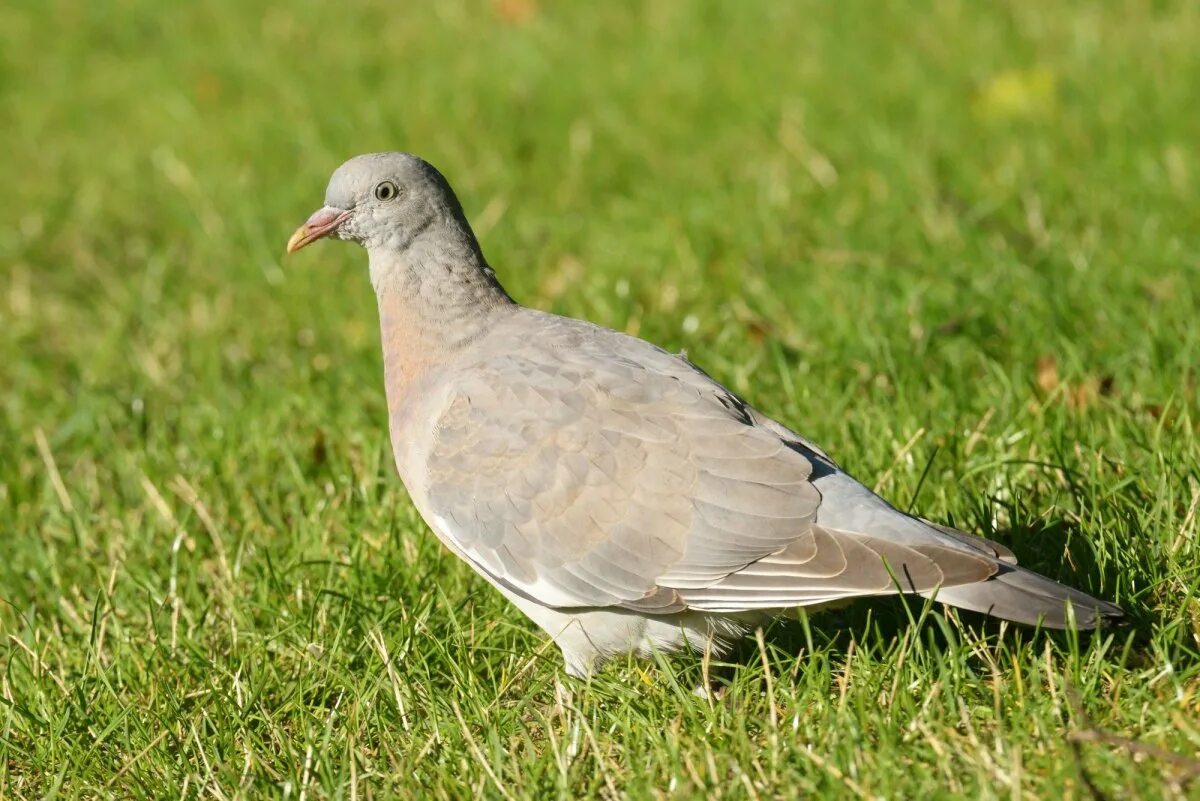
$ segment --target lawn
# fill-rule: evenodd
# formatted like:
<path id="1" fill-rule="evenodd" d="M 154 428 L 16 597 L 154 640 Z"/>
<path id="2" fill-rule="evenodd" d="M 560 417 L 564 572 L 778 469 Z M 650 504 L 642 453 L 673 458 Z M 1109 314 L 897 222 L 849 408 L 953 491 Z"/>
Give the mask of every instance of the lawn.
<path id="1" fill-rule="evenodd" d="M 546 0 L 418 3 L 15 1 L 0 10 L 0 798 L 860 798 L 1151 799 L 1200 795 L 1200 202 L 1200 4 L 1193 2 L 755 2 L 551 3 Z M 771 626 L 730 660 L 728 694 L 717 704 L 691 696 L 701 659 L 615 664 L 587 684 L 565 677 L 557 648 L 433 538 L 411 507 L 391 465 L 374 303 L 361 250 L 324 243 L 284 260 L 286 238 L 322 202 L 327 175 L 347 156 L 378 149 L 410 149 L 440 166 L 455 186 L 500 278 L 519 301 L 635 333 L 688 356 L 758 407 L 809 436 L 900 507 L 1004 541 L 1028 566 L 1126 607 L 1132 624 L 1092 636 L 1041 632 L 891 599 Z"/>

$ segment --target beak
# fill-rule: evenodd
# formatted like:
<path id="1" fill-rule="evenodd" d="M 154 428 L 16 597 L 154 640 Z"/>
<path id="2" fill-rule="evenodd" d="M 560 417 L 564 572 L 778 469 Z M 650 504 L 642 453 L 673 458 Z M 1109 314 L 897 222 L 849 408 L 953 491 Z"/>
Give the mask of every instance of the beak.
<path id="1" fill-rule="evenodd" d="M 351 215 L 351 211 L 329 206 L 325 206 L 312 214 L 306 222 L 295 231 L 288 241 L 286 247 L 286 252 L 290 254 L 317 240 L 328 236 L 335 232 L 340 224 Z"/>

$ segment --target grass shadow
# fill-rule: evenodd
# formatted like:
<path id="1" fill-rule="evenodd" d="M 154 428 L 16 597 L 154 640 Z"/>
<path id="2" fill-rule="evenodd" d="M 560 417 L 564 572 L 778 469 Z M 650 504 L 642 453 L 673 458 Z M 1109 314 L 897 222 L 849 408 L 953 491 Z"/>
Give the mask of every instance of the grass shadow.
<path id="1" fill-rule="evenodd" d="M 954 608 L 959 624 L 939 625 L 933 616 L 925 614 L 926 600 L 916 596 L 885 596 L 857 599 L 843 607 L 813 612 L 806 624 L 789 613 L 780 616 L 765 626 L 766 643 L 775 651 L 799 656 L 819 650 L 827 660 L 844 661 L 854 648 L 861 649 L 866 642 L 883 653 L 891 653 L 902 638 L 913 635 L 915 626 L 931 646 L 948 649 L 955 645 L 948 632 L 964 629 L 990 641 L 999 642 L 1002 635 L 1038 646 L 1048 638 L 1062 649 L 1069 649 L 1073 637 L 1083 648 L 1095 637 L 1104 637 L 1116 632 L 1119 640 L 1131 640 L 1120 658 L 1133 667 L 1153 660 L 1150 645 L 1155 636 L 1161 637 L 1166 619 L 1128 593 L 1118 599 L 1127 616 L 1122 622 L 1093 631 L 1071 632 L 1012 623 L 992 616 Z M 1106 601 L 1114 598 L 1114 590 L 1129 586 L 1129 570 L 1149 574 L 1148 566 L 1130 564 L 1126 555 L 1100 554 L 1076 523 L 1064 519 L 1007 528 L 992 534 L 991 538 L 1015 551 L 1020 565 Z M 762 662 L 753 634 L 735 643 L 730 653 L 719 660 L 726 673 Z M 934 602 L 929 611 L 943 616 L 950 614 L 951 607 Z M 1186 651 L 1193 659 L 1200 660 L 1191 650 Z"/>

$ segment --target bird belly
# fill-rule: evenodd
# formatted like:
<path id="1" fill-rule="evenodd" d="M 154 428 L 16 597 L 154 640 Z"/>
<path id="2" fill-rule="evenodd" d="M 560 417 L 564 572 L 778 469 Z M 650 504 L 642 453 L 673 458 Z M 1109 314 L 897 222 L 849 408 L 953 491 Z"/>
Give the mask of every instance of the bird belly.
<path id="1" fill-rule="evenodd" d="M 568 674 L 578 677 L 587 676 L 609 660 L 631 654 L 640 658 L 650 658 L 656 653 L 675 653 L 686 649 L 698 652 L 708 651 L 717 656 L 726 653 L 734 642 L 766 616 L 757 612 L 741 615 L 712 614 L 692 611 L 663 615 L 654 615 L 618 608 L 562 609 L 545 606 L 496 584 L 500 592 L 553 639 L 562 651 Z"/>

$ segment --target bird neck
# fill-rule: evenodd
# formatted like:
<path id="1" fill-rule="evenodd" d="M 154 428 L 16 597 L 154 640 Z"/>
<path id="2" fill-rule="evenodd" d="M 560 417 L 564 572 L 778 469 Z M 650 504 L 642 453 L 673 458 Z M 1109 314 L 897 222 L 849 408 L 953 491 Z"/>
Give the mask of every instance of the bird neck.
<path id="1" fill-rule="evenodd" d="M 501 318 L 516 309 L 516 305 L 500 285 L 484 259 L 472 234 L 455 237 L 442 232 L 439 236 L 420 237 L 402 251 L 384 248 L 369 251 L 371 279 L 376 293 L 380 318 L 385 376 L 389 405 L 399 405 L 411 385 L 431 369 L 447 362 L 482 337 Z"/>

